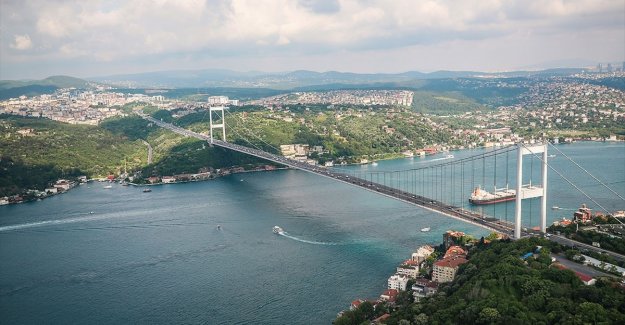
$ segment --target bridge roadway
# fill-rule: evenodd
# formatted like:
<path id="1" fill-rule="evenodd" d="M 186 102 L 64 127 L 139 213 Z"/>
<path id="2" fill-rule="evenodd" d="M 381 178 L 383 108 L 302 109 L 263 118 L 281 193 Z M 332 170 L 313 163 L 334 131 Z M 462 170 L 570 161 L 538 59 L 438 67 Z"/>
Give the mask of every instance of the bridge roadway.
<path id="1" fill-rule="evenodd" d="M 263 151 L 219 140 L 213 139 L 212 144 L 217 146 L 246 154 L 304 171 L 335 180 L 404 202 L 471 224 L 502 234 L 510 235 L 513 229 L 511 224 L 507 224 L 495 219 L 485 219 L 479 214 L 459 207 L 448 205 L 442 202 L 436 200 L 400 190 L 367 180 L 349 175 L 344 173 L 340 173 L 327 168 L 313 165 Z M 193 137 L 210 142 L 211 144 L 211 140 L 209 136 L 197 133 L 153 118 L 147 115 L 140 114 L 141 117 L 159 126 L 185 136 Z"/>

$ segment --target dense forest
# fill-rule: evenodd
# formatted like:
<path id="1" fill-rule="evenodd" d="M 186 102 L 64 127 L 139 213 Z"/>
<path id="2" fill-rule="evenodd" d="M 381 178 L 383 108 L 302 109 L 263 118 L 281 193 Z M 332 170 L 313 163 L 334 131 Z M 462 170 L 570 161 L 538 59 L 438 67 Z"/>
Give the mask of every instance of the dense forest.
<path id="1" fill-rule="evenodd" d="M 146 160 L 145 147 L 140 141 L 132 141 L 126 138 L 99 127 L 83 125 L 71 125 L 40 118 L 27 118 L 5 115 L 0 115 L 0 159 L 1 163 L 0 184 L 0 196 L 20 193 L 21 189 L 35 189 L 42 190 L 51 182 L 61 178 L 69 178 L 80 175 L 85 175 L 90 177 L 105 176 L 111 173 L 117 173 L 123 168 L 125 160 L 129 167 L 144 165 Z"/>
<path id="2" fill-rule="evenodd" d="M 386 324 L 621 324 L 625 323 L 625 292 L 621 284 L 610 278 L 600 278 L 594 286 L 585 286 L 572 271 L 551 267 L 550 251 L 559 251 L 558 245 L 542 238 L 528 238 L 516 241 L 495 241 L 488 245 L 480 244 L 469 251 L 469 263 L 461 266 L 458 274 L 453 282 L 441 286 L 438 293 L 417 303 L 405 301 L 393 311 Z M 360 324 L 364 319 L 357 319 L 352 316 L 337 319 L 334 324 Z M 542 246 L 540 253 L 525 261 L 519 257 L 528 252 L 536 251 L 537 246 Z"/>

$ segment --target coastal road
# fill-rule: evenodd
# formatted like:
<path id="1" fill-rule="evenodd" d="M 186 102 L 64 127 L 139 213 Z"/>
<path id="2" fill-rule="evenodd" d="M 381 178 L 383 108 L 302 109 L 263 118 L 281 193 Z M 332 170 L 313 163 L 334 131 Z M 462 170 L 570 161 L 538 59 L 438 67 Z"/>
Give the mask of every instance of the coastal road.
<path id="1" fill-rule="evenodd" d="M 556 254 L 549 255 L 557 260 L 555 261 L 560 264 L 573 271 L 578 272 L 589 275 L 589 276 L 594 277 L 604 276 L 613 277 L 617 277 L 597 270 L 591 267 L 568 260 L 564 256 Z"/>
<path id="2" fill-rule="evenodd" d="M 148 164 L 152 164 L 153 158 L 153 149 L 152 147 L 147 141 L 143 140 L 141 141 L 147 146 L 148 150 Z"/>
<path id="3" fill-rule="evenodd" d="M 551 241 L 556 242 L 562 245 L 570 246 L 588 250 L 600 253 L 604 253 L 612 257 L 618 261 L 625 261 L 625 256 L 617 253 L 613 252 L 597 247 L 583 243 L 558 235 L 552 235 L 548 237 Z"/>

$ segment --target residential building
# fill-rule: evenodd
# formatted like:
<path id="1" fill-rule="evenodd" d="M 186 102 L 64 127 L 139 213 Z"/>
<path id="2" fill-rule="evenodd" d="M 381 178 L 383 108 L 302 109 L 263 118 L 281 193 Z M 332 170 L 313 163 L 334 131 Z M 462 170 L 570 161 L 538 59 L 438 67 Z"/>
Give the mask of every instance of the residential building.
<path id="1" fill-rule="evenodd" d="M 457 231 L 448 230 L 447 232 L 443 234 L 443 240 L 444 246 L 446 250 L 450 247 L 456 245 L 461 245 L 462 238 L 466 235 L 463 232 Z"/>
<path id="2" fill-rule="evenodd" d="M 426 245 L 419 247 L 413 254 L 412 252 L 411 258 L 413 261 L 417 261 L 419 265 L 425 261 L 434 251 L 434 250 L 435 249 L 428 245 Z"/>
<path id="3" fill-rule="evenodd" d="M 395 289 L 399 291 L 405 291 L 407 286 L 408 280 L 409 278 L 404 275 L 396 274 L 388 278 L 388 289 Z"/>
<path id="4" fill-rule="evenodd" d="M 395 302 L 397 296 L 399 292 L 397 289 L 388 289 L 381 294 L 379 300 L 382 301 L 391 302 Z"/>
<path id="5" fill-rule="evenodd" d="M 416 278 L 419 274 L 419 263 L 416 261 L 410 259 L 405 261 L 401 264 L 401 265 L 397 267 L 397 271 L 396 273 L 400 275 L 404 275 L 410 278 Z"/>
<path id="6" fill-rule="evenodd" d="M 412 286 L 413 295 L 415 302 L 419 302 L 420 299 L 425 297 L 430 296 L 436 293 L 438 289 L 438 283 L 424 278 L 417 278 L 415 282 Z"/>
<path id="7" fill-rule="evenodd" d="M 166 184 L 167 183 L 174 183 L 176 180 L 176 178 L 172 176 L 163 176 L 161 180 L 161 182 Z"/>
<path id="8" fill-rule="evenodd" d="M 468 261 L 465 257 L 460 255 L 461 256 L 452 256 L 441 260 L 434 263 L 433 271 L 432 276 L 432 280 L 441 283 L 451 282 L 454 278 L 460 265 L 467 263 Z"/>

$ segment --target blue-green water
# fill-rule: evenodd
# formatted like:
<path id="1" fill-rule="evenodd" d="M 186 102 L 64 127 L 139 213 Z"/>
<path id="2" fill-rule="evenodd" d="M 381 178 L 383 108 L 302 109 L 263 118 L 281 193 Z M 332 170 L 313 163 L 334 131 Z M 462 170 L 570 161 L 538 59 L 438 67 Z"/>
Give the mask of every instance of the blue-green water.
<path id="1" fill-rule="evenodd" d="M 0 207 L 0 318 L 3 323 L 95 323 L 308 324 L 327 324 L 356 297 L 377 297 L 383 290 L 396 265 L 421 244 L 441 242 L 441 232 L 452 228 L 480 236 L 486 231 L 354 187 L 302 172 L 288 170 L 264 173 L 239 174 L 207 182 L 158 186 L 150 193 L 142 193 L 140 188 L 116 186 L 106 190 L 103 183 L 91 183 L 40 202 Z M 625 144 L 583 143 L 559 147 L 625 196 Z M 573 208 L 587 200 L 552 179 L 549 204 Z M 580 176 L 578 180 L 597 195 L 606 208 L 625 209 L 625 202 Z M 378 166 L 356 166 L 351 168 L 405 169 L 424 162 L 417 158 L 380 162 Z M 274 225 L 281 225 L 290 236 L 277 236 L 270 231 Z M 571 211 L 550 211 L 550 219 L 569 215 Z M 454 152 L 457 158 L 479 151 Z M 432 227 L 431 233 L 419 232 L 422 227 Z"/>

